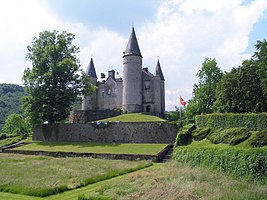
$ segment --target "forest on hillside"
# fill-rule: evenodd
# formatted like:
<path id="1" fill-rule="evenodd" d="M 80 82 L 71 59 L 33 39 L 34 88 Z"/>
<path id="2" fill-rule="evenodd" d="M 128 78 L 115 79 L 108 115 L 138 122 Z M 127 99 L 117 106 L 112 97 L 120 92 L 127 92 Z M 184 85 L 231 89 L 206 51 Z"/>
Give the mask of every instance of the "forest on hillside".
<path id="1" fill-rule="evenodd" d="M 21 103 L 21 97 L 26 95 L 26 92 L 25 92 L 23 87 L 15 84 L 9 84 L 4 83 L 0 84 L 0 131 L 3 124 L 4 124 L 6 119 L 10 114 L 14 113 L 21 114 L 23 113 Z"/>

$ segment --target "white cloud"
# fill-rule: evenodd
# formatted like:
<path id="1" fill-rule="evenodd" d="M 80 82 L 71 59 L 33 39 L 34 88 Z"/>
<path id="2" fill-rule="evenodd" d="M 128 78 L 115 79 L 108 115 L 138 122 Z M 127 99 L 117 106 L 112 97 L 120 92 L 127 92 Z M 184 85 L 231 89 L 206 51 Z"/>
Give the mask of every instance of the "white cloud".
<path id="1" fill-rule="evenodd" d="M 159 57 L 166 81 L 166 109 L 171 110 L 178 105 L 178 99 L 181 94 L 186 101 L 191 97 L 193 84 L 197 82 L 196 74 L 205 58 L 208 57 L 216 58 L 220 67 L 224 70 L 228 70 L 239 65 L 243 60 L 251 56 L 245 52 L 247 47 L 250 33 L 254 24 L 258 22 L 267 8 L 267 0 L 255 0 L 248 4 L 243 5 L 241 0 L 171 0 L 169 1 L 164 1 L 159 7 L 154 21 L 145 21 L 141 27 L 135 27 L 143 59 L 144 65 L 149 67 L 149 70 L 153 72 L 156 65 L 157 59 Z M 105 72 L 112 68 L 117 71 L 122 72 L 122 53 L 125 49 L 128 40 L 128 36 L 122 36 L 119 31 L 115 32 L 102 27 L 91 27 L 89 25 L 78 22 L 69 22 L 48 11 L 44 5 L 39 3 L 43 1 L 27 0 L 11 0 L 0 2 L 0 22 L 1 26 L 0 39 L 0 53 L 1 57 L 0 74 L 0 82 L 4 82 L 21 83 L 21 77 L 25 68 L 31 65 L 24 59 L 27 52 L 26 46 L 30 44 L 33 37 L 43 30 L 66 30 L 75 34 L 76 36 L 75 44 L 80 47 L 79 57 L 81 61 L 81 65 L 85 69 L 92 55 L 97 73 Z"/>
<path id="2" fill-rule="evenodd" d="M 258 22 L 267 8 L 267 1 L 263 0 L 256 0 L 249 4 L 243 5 L 241 0 L 205 0 L 201 1 L 197 0 L 172 0 L 164 3 L 159 7 L 156 20 L 147 24 L 140 29 L 140 41 L 144 58 L 150 62 L 157 56 L 160 56 L 161 63 L 166 79 L 167 91 L 166 96 L 167 108 L 172 109 L 177 103 L 178 95 L 177 91 L 186 99 L 190 98 L 192 90 L 193 84 L 197 82 L 196 72 L 200 69 L 202 63 L 206 57 L 216 58 L 221 69 L 229 71 L 232 67 L 236 67 L 241 64 L 242 60 L 249 58 L 251 55 L 244 53 L 248 45 L 249 36 L 254 24 Z"/>

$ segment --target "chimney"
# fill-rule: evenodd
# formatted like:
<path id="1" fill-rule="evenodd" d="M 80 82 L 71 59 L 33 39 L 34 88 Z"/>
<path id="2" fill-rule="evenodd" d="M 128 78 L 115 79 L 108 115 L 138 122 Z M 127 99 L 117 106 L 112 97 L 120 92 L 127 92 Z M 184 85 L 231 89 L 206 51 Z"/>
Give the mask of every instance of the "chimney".
<path id="1" fill-rule="evenodd" d="M 108 76 L 112 76 L 111 77 L 115 78 L 115 71 L 114 70 L 110 70 L 109 72 L 108 70 Z"/>
<path id="2" fill-rule="evenodd" d="M 142 69 L 144 70 L 144 71 L 148 73 L 148 68 L 146 67 Z"/>

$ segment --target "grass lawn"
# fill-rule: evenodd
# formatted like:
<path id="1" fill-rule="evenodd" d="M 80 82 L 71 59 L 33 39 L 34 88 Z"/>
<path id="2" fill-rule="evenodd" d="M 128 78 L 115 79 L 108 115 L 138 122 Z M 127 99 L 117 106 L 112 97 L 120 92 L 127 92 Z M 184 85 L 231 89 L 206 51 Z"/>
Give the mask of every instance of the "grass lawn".
<path id="1" fill-rule="evenodd" d="M 78 196 L 83 196 L 88 198 L 97 197 L 110 197 L 111 199 L 122 200 L 138 199 L 139 200 L 155 199 L 163 200 L 168 199 L 172 200 L 181 199 L 223 199 L 227 200 L 231 199 L 236 200 L 255 199 L 262 200 L 267 198 L 267 186 L 246 182 L 242 180 L 236 180 L 219 173 L 214 173 L 202 168 L 196 167 L 192 168 L 185 164 L 172 161 L 164 164 L 156 164 L 152 167 L 126 175 L 122 178 L 119 177 L 113 180 L 108 181 L 95 188 L 83 188 L 83 191 L 75 190 L 60 194 L 54 200 L 66 197 L 67 200 L 68 195 L 73 196 L 75 191 Z M 72 200 L 76 198 L 68 198 Z"/>
<path id="2" fill-rule="evenodd" d="M 66 152 L 89 153 L 100 153 L 123 154 L 140 154 L 155 155 L 160 152 L 163 148 L 167 146 L 167 144 L 136 144 L 138 143 L 131 144 L 127 143 L 119 144 L 97 143 L 75 142 L 33 142 L 33 143 L 23 146 L 16 148 L 18 150 L 42 151 L 61 152 Z"/>
<path id="3" fill-rule="evenodd" d="M 92 184 L 87 186 L 57 194 L 45 197 L 39 199 L 56 200 L 77 200 L 79 196 L 91 199 L 114 199 L 119 200 L 136 199 L 140 200 L 155 199 L 168 199 L 172 200 L 179 199 L 232 199 L 238 200 L 251 199 L 266 199 L 267 195 L 267 186 L 245 181 L 240 179 L 233 179 L 221 173 L 212 172 L 200 167 L 190 167 L 186 164 L 173 161 L 162 164 L 155 164 L 151 167 L 103 181 Z M 48 162 L 51 159 L 45 157 L 47 160 L 41 164 L 46 165 L 57 165 L 51 170 L 56 173 L 56 178 L 52 178 L 50 182 L 62 180 L 62 177 L 58 175 L 58 172 L 65 168 L 61 174 L 63 177 L 69 166 L 61 166 L 57 164 L 61 159 L 52 158 L 58 161 L 52 164 Z M 36 197 L 28 197 L 26 196 L 0 192 L 0 199 L 11 200 L 17 199 L 24 200 L 36 200 Z M 35 171 L 27 173 L 30 184 L 35 180 Z M 45 180 L 49 180 L 49 178 L 43 176 L 38 179 L 37 184 Z M 104 160 L 107 169 L 111 161 Z M 22 159 L 21 155 L 17 158 L 12 158 L 18 160 Z M 85 163 L 88 166 L 86 162 L 87 159 L 82 159 Z M 137 162 L 130 162 L 135 166 Z M 67 158 L 63 163 L 66 163 Z M 41 160 L 39 156 L 38 161 Z M 49 176 L 51 172 L 46 175 Z M 70 175 L 68 172 L 66 176 Z M 76 164 L 79 165 L 80 161 Z M 42 167 L 40 170 L 43 172 Z"/>
<path id="4" fill-rule="evenodd" d="M 131 114 L 124 114 L 114 117 L 101 120 L 99 121 L 104 122 L 114 122 L 118 121 L 123 122 L 163 122 L 167 120 L 154 116 L 140 113 L 133 113 Z"/>
<path id="5" fill-rule="evenodd" d="M 0 141 L 0 148 L 13 144 L 19 142 L 21 139 L 21 137 L 17 136 L 19 137 L 14 137 L 8 138 L 1 140 Z"/>
<path id="6" fill-rule="evenodd" d="M 147 161 L 138 161 L 134 162 L 119 160 L 121 161 L 111 160 L 81 158 L 57 158 L 41 156 L 31 156 L 12 154 L 4 154 L 0 153 L 0 191 L 37 196 L 45 196 L 86 185 L 120 175 L 152 165 L 152 163 Z M 0 193 L 0 199 L 2 199 Z"/>

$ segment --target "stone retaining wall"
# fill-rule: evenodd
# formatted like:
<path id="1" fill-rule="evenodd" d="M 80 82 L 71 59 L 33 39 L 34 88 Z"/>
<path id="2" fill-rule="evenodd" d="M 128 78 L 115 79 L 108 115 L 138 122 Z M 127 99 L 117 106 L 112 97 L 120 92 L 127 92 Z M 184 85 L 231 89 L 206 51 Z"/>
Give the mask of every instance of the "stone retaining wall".
<path id="1" fill-rule="evenodd" d="M 85 142 L 108 143 L 166 143 L 173 144 L 175 141 L 177 130 L 176 126 L 170 124 L 166 122 L 146 123 L 125 123 L 119 122 L 117 123 L 100 123 L 78 124 L 44 124 L 36 127 L 33 134 L 33 140 L 42 141 L 52 141 L 75 142 Z"/>

